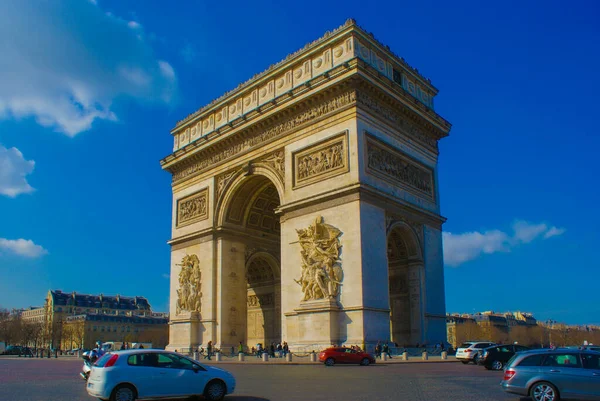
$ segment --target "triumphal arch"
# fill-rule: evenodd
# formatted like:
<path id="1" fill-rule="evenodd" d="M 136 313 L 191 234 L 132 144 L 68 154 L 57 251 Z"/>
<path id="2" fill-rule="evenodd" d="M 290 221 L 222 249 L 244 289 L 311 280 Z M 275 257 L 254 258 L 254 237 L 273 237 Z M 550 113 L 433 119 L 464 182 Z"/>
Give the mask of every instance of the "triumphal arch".
<path id="1" fill-rule="evenodd" d="M 173 209 L 172 217 L 169 349 L 186 350 L 211 341 L 219 348 L 287 341 L 291 349 L 312 349 L 333 344 L 371 345 L 382 339 L 405 345 L 445 340 L 445 305 L 440 206 L 437 181 L 438 141 L 449 134 L 450 124 L 434 111 L 435 87 L 415 69 L 351 20 L 177 123 L 173 130 L 174 152 L 161 161 L 162 168 L 172 174 Z"/>

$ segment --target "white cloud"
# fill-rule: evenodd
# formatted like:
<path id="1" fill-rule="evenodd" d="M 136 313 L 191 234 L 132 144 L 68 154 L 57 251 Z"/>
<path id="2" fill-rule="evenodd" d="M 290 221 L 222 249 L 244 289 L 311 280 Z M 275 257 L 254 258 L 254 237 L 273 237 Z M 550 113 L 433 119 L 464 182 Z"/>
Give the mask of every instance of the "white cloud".
<path id="1" fill-rule="evenodd" d="M 483 233 L 477 232 L 470 232 L 459 234 L 455 234 L 448 232 L 443 232 L 443 240 L 444 260 L 446 265 L 456 267 L 468 261 L 475 259 L 483 254 L 492 254 L 498 252 L 508 252 L 513 248 L 521 244 L 527 244 L 541 237 L 545 239 L 563 234 L 566 230 L 562 228 L 558 228 L 554 226 L 550 227 L 545 223 L 535 224 L 519 220 L 513 224 L 513 232 L 512 236 L 502 231 L 498 230 L 487 231 Z"/>
<path id="2" fill-rule="evenodd" d="M 64 0 L 60 1 L 34 3 L 23 1 L 4 3 L 0 18 L 0 37 L 11 39 L 0 41 L 2 86 L 0 84 L 0 118 L 19 118 L 34 117 L 38 123 L 72 136 L 91 128 L 96 119 L 114 121 L 118 118 L 111 109 L 113 101 L 120 96 L 128 96 L 148 102 L 171 102 L 178 86 L 175 72 L 167 62 L 157 59 L 144 34 L 143 26 L 135 21 L 127 21 L 102 11 L 93 1 Z"/>
<path id="3" fill-rule="evenodd" d="M 166 279 L 170 279 L 170 275 L 166 273 L 164 273 L 163 272 L 162 277 Z"/>
<path id="4" fill-rule="evenodd" d="M 0 144 L 0 194 L 13 198 L 22 193 L 30 193 L 34 191 L 27 181 L 26 176 L 33 171 L 35 164 L 34 160 L 25 160 L 22 153 L 15 147 L 8 149 Z"/>
<path id="5" fill-rule="evenodd" d="M 556 236 L 562 235 L 566 230 L 567 229 L 561 228 L 560 229 L 554 226 L 553 225 L 544 235 L 544 239 L 545 239 Z"/>
<path id="6" fill-rule="evenodd" d="M 10 253 L 20 256 L 31 258 L 37 258 L 42 256 L 48 253 L 42 246 L 36 244 L 30 240 L 21 239 L 11 240 L 3 238 L 0 238 L 0 255 L 4 251 Z"/>

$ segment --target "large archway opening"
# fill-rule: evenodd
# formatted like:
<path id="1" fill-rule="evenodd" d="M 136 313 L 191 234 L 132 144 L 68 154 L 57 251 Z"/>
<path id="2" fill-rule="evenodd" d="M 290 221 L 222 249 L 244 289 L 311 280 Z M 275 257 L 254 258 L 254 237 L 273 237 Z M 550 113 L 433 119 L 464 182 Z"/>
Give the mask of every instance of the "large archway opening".
<path id="1" fill-rule="evenodd" d="M 422 320 L 421 295 L 421 276 L 422 264 L 420 256 L 420 249 L 417 244 L 414 234 L 411 230 L 403 226 L 398 226 L 390 231 L 387 244 L 390 310 L 390 340 L 400 346 L 413 346 L 421 340 L 421 324 Z"/>
<path id="2" fill-rule="evenodd" d="M 279 218 L 274 211 L 280 204 L 280 198 L 276 186 L 267 177 L 260 175 L 254 175 L 240 179 L 225 211 L 224 225 L 233 228 L 238 241 L 245 244 L 245 285 L 238 296 L 246 300 L 240 314 L 245 323 L 243 341 L 250 348 L 259 343 L 265 347 L 281 341 L 281 269 L 279 256 L 280 252 L 280 229 Z"/>

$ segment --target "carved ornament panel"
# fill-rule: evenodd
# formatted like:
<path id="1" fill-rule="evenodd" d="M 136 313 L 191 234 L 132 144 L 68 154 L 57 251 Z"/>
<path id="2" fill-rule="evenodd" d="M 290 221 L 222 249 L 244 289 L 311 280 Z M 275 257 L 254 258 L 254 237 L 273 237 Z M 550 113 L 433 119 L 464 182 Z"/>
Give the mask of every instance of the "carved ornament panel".
<path id="1" fill-rule="evenodd" d="M 326 140 L 322 142 L 301 150 L 293 154 L 294 178 L 294 188 L 300 187 L 335 176 L 348 172 L 349 168 L 348 159 L 348 138 L 347 131 L 342 134 Z"/>
<path id="2" fill-rule="evenodd" d="M 435 201 L 433 171 L 432 169 L 418 162 L 402 152 L 387 145 L 367 134 L 365 135 L 366 141 L 366 169 L 368 173 L 390 182 L 395 185 L 399 186 L 428 200 Z"/>
<path id="3" fill-rule="evenodd" d="M 178 200 L 177 203 L 177 227 L 179 227 L 203 220 L 208 218 L 208 188 L 205 188 L 193 194 Z"/>

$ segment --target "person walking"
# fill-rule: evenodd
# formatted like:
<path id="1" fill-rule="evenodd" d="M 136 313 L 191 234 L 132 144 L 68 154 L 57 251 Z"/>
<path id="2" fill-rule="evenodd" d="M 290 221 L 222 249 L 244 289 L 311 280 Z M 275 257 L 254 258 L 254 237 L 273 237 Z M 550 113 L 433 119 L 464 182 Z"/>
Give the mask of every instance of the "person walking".
<path id="1" fill-rule="evenodd" d="M 206 359 L 211 360 L 212 350 L 213 350 L 212 341 L 209 341 L 207 345 L 207 352 L 205 358 Z"/>
<path id="2" fill-rule="evenodd" d="M 242 354 L 244 353 L 244 349 L 242 341 L 239 342 L 238 350 L 238 354 Z"/>
<path id="3" fill-rule="evenodd" d="M 375 348 L 375 352 L 376 358 L 381 356 L 381 354 L 382 350 L 381 345 L 379 341 L 378 342 Z"/>

